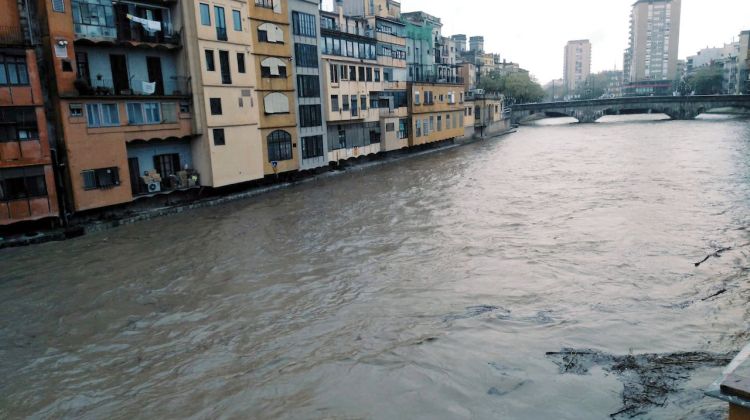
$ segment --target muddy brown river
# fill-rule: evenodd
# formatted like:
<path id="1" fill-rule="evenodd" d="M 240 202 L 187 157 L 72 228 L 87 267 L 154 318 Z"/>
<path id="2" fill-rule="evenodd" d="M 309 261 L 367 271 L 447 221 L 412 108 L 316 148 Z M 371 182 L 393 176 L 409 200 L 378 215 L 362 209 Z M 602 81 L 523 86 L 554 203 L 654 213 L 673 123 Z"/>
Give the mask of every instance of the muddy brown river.
<path id="1" fill-rule="evenodd" d="M 662 371 L 665 392 L 622 414 L 649 418 L 724 418 L 726 405 L 703 397 L 702 390 L 721 373 L 722 356 L 741 349 L 749 340 L 750 220 L 750 120 L 714 118 L 681 122 L 612 120 L 599 124 L 524 127 L 512 135 L 313 182 L 263 196 L 140 223 L 69 241 L 0 251 L 0 418 L 94 418 L 423 419 L 602 419 L 627 408 L 627 383 L 657 367 L 619 371 L 611 367 L 633 354 L 636 361 L 671 360 L 672 368 L 689 351 L 693 366 Z M 590 349 L 598 356 L 588 365 L 546 354 L 567 349 Z M 693 264 L 726 247 L 700 266 Z"/>

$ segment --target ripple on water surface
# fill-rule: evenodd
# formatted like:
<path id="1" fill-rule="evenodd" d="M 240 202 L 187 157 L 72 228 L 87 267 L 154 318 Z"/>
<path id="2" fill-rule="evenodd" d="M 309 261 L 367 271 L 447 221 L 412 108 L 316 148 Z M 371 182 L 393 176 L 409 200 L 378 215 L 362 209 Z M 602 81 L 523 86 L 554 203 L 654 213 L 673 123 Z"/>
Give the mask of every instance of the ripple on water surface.
<path id="1" fill-rule="evenodd" d="M 748 250 L 738 246 L 750 241 L 750 124 L 745 120 L 705 120 L 688 122 L 612 122 L 590 125 L 524 127 L 514 135 L 316 182 L 253 199 L 141 223 L 71 241 L 0 251 L 0 417 L 138 417 L 381 418 L 602 418 L 621 409 L 623 384 L 610 372 L 594 366 L 585 376 L 563 375 L 545 353 L 565 348 L 592 349 L 613 355 L 695 352 L 722 354 L 738 349 L 747 340 Z M 703 399 L 699 390 L 720 370 L 707 365 L 653 413 L 658 416 L 703 417 L 721 412 L 722 405 Z M 734 248 L 696 268 L 693 263 L 724 247 Z"/>

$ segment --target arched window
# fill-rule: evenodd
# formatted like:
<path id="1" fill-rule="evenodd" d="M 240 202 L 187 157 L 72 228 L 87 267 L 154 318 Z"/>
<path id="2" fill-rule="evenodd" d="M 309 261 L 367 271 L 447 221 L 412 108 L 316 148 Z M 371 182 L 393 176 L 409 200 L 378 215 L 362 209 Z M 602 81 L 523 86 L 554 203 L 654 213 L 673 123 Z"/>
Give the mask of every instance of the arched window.
<path id="1" fill-rule="evenodd" d="M 269 162 L 276 162 L 290 160 L 293 158 L 292 153 L 292 140 L 291 136 L 288 132 L 281 130 L 276 130 L 267 136 L 268 158 Z"/>
<path id="2" fill-rule="evenodd" d="M 290 112 L 289 100 L 287 96 L 282 93 L 274 92 L 269 94 L 264 97 L 264 102 L 265 114 L 286 114 Z"/>
<path id="3" fill-rule="evenodd" d="M 287 72 L 286 63 L 282 60 L 278 58 L 274 57 L 268 57 L 261 61 L 261 76 L 267 78 L 287 78 Z"/>
<path id="4" fill-rule="evenodd" d="M 278 43 L 284 43 L 284 33 L 282 29 L 278 26 L 274 24 L 270 23 L 264 23 L 258 26 L 258 38 L 259 42 Z"/>

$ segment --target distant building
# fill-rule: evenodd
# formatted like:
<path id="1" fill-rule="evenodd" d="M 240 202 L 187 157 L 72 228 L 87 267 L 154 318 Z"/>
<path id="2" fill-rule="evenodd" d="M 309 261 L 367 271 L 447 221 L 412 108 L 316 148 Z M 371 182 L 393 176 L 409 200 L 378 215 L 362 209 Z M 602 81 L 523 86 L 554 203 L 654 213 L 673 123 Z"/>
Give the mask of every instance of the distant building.
<path id="1" fill-rule="evenodd" d="M 746 94 L 750 94 L 750 30 L 741 32 L 740 36 L 738 62 L 738 76 L 736 88 L 736 93 Z"/>
<path id="2" fill-rule="evenodd" d="M 591 66 L 591 44 L 589 40 L 576 40 L 569 41 L 565 47 L 564 60 L 564 69 L 563 76 L 565 88 L 570 92 L 575 91 L 587 79 L 590 74 Z"/>
<path id="3" fill-rule="evenodd" d="M 458 55 L 467 51 L 467 36 L 464 34 L 456 34 L 458 35 L 453 35 L 451 38 L 452 40 L 455 44 L 457 51 Z"/>
<path id="4" fill-rule="evenodd" d="M 623 75 L 623 71 L 613 70 L 605 71 L 598 73 L 601 80 L 604 80 L 605 84 L 604 88 L 604 93 L 605 97 L 618 97 L 622 96 Z"/>
<path id="5" fill-rule="evenodd" d="M 484 50 L 484 37 L 482 36 L 474 36 L 470 38 L 470 51 L 475 52 L 483 52 Z"/>
<path id="6" fill-rule="evenodd" d="M 722 82 L 721 91 L 715 93 L 726 94 L 735 94 L 741 92 L 739 88 L 739 82 L 741 69 L 740 56 L 741 45 L 740 42 L 733 42 L 722 47 L 701 49 L 696 55 L 688 57 L 686 61 L 685 75 L 688 77 L 692 76 L 702 68 L 713 67 L 721 70 L 723 78 Z"/>
<path id="7" fill-rule="evenodd" d="M 630 44 L 624 55 L 625 85 L 626 95 L 670 94 L 672 83 L 677 76 L 678 49 L 679 45 L 681 0 L 637 0 L 632 7 L 630 22 Z"/>

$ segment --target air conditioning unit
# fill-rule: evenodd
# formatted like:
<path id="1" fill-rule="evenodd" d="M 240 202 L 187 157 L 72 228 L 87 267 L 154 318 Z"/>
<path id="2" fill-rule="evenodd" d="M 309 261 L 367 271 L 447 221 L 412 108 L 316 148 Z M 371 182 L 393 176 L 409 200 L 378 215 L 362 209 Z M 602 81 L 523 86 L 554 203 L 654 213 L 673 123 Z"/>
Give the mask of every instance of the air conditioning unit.
<path id="1" fill-rule="evenodd" d="M 154 193 L 161 192 L 161 182 L 153 181 L 151 181 L 146 184 L 149 193 Z"/>

